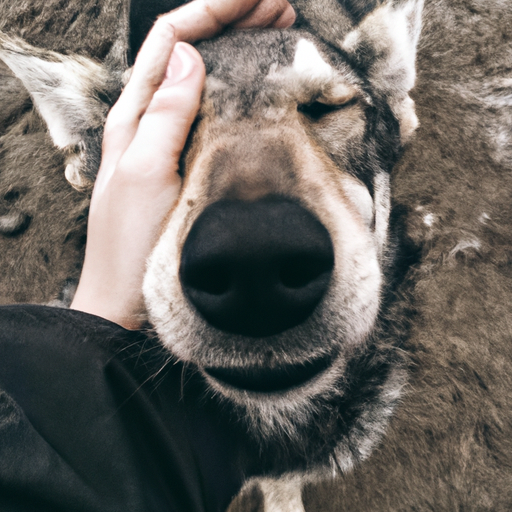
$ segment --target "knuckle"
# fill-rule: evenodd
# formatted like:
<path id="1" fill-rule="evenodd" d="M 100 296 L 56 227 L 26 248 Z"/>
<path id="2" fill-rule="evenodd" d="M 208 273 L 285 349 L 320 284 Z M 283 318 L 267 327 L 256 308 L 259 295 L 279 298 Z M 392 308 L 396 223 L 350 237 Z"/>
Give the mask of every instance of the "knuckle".
<path id="1" fill-rule="evenodd" d="M 175 30 L 174 26 L 170 23 L 168 19 L 164 17 L 159 17 L 156 21 L 152 29 L 162 37 L 165 37 L 171 40 L 175 39 Z"/>
<path id="2" fill-rule="evenodd" d="M 115 170 L 114 175 L 116 182 L 127 185 L 140 180 L 140 174 L 137 172 L 140 166 L 138 160 L 133 158 L 133 155 L 127 154 L 125 153 L 120 159 L 117 164 Z"/>
<path id="3" fill-rule="evenodd" d="M 150 104 L 145 114 L 154 114 L 173 115 L 173 117 L 177 115 L 185 115 L 192 111 L 197 110 L 200 99 L 200 95 L 196 94 L 192 91 L 181 88 L 173 88 L 173 90 L 169 89 L 161 91 L 157 91 L 153 97 Z"/>
<path id="4" fill-rule="evenodd" d="M 147 109 L 146 114 L 157 113 L 162 112 L 166 112 L 174 110 L 176 105 L 180 100 L 179 96 L 175 94 L 158 94 L 162 91 L 157 91 L 153 97 Z"/>
<path id="5" fill-rule="evenodd" d="M 286 28 L 290 26 L 295 22 L 296 18 L 296 14 L 294 9 L 292 5 L 285 0 L 283 0 L 283 9 L 280 16 L 276 22 L 275 25 L 276 28 Z"/>
<path id="6" fill-rule="evenodd" d="M 120 132 L 126 130 L 129 125 L 128 122 L 121 119 L 120 116 L 115 115 L 111 117 L 109 116 L 105 124 L 104 131 L 104 137 L 107 138 L 111 137 L 112 135 Z"/>
<path id="7" fill-rule="evenodd" d="M 106 119 L 105 127 L 107 128 L 111 126 L 115 126 L 121 124 L 123 116 L 122 115 L 122 109 L 119 104 L 120 103 L 116 103 L 112 108 L 108 114 L 107 118 Z"/>
<path id="8" fill-rule="evenodd" d="M 129 129 L 133 126 L 134 123 L 140 119 L 140 115 L 138 115 L 132 110 L 127 110 L 119 101 L 110 111 L 107 117 L 104 128 L 104 135 L 115 133 Z"/>

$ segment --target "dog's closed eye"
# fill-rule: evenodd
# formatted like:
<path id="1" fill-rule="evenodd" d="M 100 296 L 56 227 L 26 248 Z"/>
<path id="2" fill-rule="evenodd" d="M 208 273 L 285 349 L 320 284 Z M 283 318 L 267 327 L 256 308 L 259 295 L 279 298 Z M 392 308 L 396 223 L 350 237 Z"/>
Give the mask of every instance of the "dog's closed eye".
<path id="1" fill-rule="evenodd" d="M 359 100 L 355 97 L 344 103 L 340 104 L 329 104 L 323 103 L 319 101 L 314 101 L 310 103 L 303 104 L 299 104 L 297 108 L 299 112 L 300 112 L 306 116 L 311 120 L 316 121 L 331 113 L 341 110 L 353 105 Z"/>

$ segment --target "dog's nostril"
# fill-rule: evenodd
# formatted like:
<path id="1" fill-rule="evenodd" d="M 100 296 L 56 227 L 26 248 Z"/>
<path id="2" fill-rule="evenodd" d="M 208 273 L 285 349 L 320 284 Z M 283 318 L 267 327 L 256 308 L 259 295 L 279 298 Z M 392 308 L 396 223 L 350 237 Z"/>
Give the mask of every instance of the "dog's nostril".
<path id="1" fill-rule="evenodd" d="M 211 265 L 196 266 L 190 274 L 187 280 L 187 285 L 194 288 L 198 291 L 213 295 L 222 295 L 228 292 L 232 285 L 232 280 L 229 269 L 224 265 L 216 264 L 209 264 Z"/>
<path id="2" fill-rule="evenodd" d="M 293 258 L 289 258 L 283 261 L 280 266 L 279 275 L 280 282 L 287 288 L 296 289 L 302 288 L 319 278 L 322 274 L 331 272 L 332 268 L 331 262 L 316 255 L 306 255 Z"/>
<path id="3" fill-rule="evenodd" d="M 208 206 L 192 226 L 182 251 L 180 277 L 184 293 L 201 316 L 214 327 L 232 333 L 255 337 L 270 336 L 299 325 L 309 317 L 321 300 L 328 288 L 334 264 L 334 254 L 331 239 L 326 229 L 313 214 L 293 201 L 279 197 L 268 197 L 254 202 L 223 200 Z"/>

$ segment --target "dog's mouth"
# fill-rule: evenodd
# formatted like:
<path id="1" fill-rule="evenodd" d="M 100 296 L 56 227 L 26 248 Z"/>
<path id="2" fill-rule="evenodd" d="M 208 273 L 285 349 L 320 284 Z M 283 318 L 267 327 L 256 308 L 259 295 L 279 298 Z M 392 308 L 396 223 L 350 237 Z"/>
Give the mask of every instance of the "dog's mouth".
<path id="1" fill-rule="evenodd" d="M 281 392 L 304 385 L 326 370 L 331 366 L 332 356 L 325 356 L 321 358 L 295 365 L 284 365 L 277 368 L 205 368 L 204 370 L 208 375 L 221 383 L 241 390 L 260 393 L 274 393 Z"/>

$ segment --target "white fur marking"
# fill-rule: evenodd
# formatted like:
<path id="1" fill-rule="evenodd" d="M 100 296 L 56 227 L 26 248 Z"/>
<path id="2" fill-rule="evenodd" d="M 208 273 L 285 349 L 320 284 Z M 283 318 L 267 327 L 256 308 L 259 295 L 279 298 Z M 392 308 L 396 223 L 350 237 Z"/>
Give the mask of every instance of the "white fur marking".
<path id="1" fill-rule="evenodd" d="M 460 241 L 450 252 L 448 256 L 453 257 L 460 252 L 464 252 L 469 249 L 474 249 L 478 252 L 481 248 L 481 242 L 476 238 L 474 239 L 464 240 Z"/>
<path id="2" fill-rule="evenodd" d="M 266 478 L 259 481 L 261 489 L 264 495 L 264 508 L 265 512 L 305 512 L 301 495 L 302 484 L 300 476 L 286 476 L 277 480 Z"/>
<path id="3" fill-rule="evenodd" d="M 483 212 L 478 219 L 480 223 L 485 224 L 490 220 L 490 216 L 487 213 Z"/>
<path id="4" fill-rule="evenodd" d="M 375 219 L 375 236 L 380 257 L 382 257 L 384 248 L 386 247 L 390 211 L 391 207 L 391 202 L 389 188 L 389 176 L 385 173 L 378 173 L 374 179 L 374 197 Z"/>
<path id="5" fill-rule="evenodd" d="M 369 192 L 365 186 L 351 178 L 344 180 L 343 187 L 348 196 L 361 215 L 366 226 L 370 226 L 373 219 L 373 201 Z"/>
<path id="6" fill-rule="evenodd" d="M 424 224 L 430 227 L 432 226 L 435 220 L 435 218 L 433 214 L 431 213 L 424 215 L 423 220 Z"/>
<path id="7" fill-rule="evenodd" d="M 80 191 L 93 185 L 91 182 L 83 177 L 81 171 L 83 164 L 82 160 L 83 154 L 78 154 L 68 158 L 67 163 L 65 170 L 65 176 L 67 180 L 75 189 Z"/>
<path id="8" fill-rule="evenodd" d="M 298 74 L 307 78 L 316 79 L 320 78 L 321 79 L 330 78 L 334 72 L 332 68 L 321 56 L 313 43 L 304 39 L 300 39 L 297 44 L 293 65 L 293 70 Z"/>

